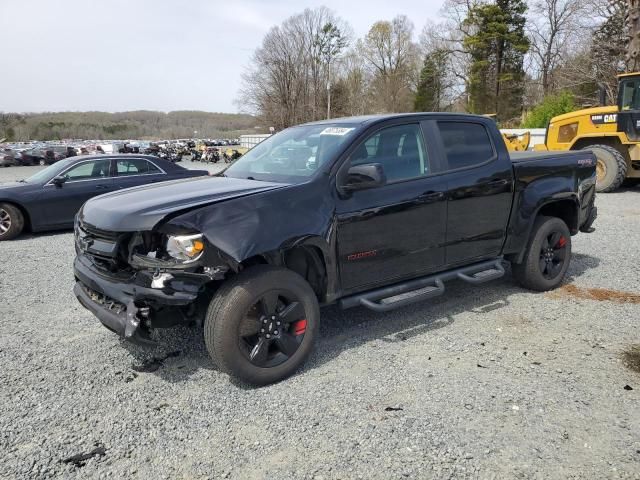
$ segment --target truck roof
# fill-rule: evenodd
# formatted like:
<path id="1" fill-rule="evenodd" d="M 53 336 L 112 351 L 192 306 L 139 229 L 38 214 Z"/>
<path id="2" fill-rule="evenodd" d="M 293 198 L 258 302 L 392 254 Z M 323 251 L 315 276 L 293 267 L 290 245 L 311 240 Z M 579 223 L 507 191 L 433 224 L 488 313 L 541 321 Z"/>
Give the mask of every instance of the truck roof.
<path id="1" fill-rule="evenodd" d="M 391 119 L 400 118 L 423 117 L 427 116 L 450 117 L 453 119 L 463 119 L 468 118 L 489 120 L 486 116 L 463 113 L 439 112 L 414 112 L 412 113 L 403 113 L 377 114 L 358 116 L 336 118 L 316 121 L 303 124 L 303 125 L 342 124 L 359 124 L 363 125 Z"/>

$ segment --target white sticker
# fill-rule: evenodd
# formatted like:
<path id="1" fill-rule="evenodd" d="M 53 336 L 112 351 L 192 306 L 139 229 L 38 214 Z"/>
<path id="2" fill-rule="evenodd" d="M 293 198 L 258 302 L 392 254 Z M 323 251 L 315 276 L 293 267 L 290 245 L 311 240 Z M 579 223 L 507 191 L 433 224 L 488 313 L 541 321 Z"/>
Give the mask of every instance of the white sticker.
<path id="1" fill-rule="evenodd" d="M 335 127 L 326 127 L 321 133 L 320 131 L 320 135 L 332 135 L 343 136 L 350 132 L 351 131 L 355 129 L 353 128 Z"/>

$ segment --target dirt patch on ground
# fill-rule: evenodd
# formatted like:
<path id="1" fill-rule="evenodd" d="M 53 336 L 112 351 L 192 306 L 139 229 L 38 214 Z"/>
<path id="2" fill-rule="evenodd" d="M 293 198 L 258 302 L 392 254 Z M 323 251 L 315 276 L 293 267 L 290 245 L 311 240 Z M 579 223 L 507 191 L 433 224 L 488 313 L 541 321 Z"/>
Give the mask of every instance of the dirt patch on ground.
<path id="1" fill-rule="evenodd" d="M 640 373 L 640 344 L 630 345 L 630 347 L 624 351 L 622 355 L 624 364 L 630 369 L 636 372 Z"/>
<path id="2" fill-rule="evenodd" d="M 549 293 L 549 296 L 553 298 L 561 298 L 572 297 L 580 299 L 585 299 L 599 301 L 610 301 L 616 303 L 625 303 L 640 304 L 640 294 L 615 290 L 595 288 L 588 288 L 578 287 L 572 284 L 568 284 L 561 287 L 554 291 Z"/>

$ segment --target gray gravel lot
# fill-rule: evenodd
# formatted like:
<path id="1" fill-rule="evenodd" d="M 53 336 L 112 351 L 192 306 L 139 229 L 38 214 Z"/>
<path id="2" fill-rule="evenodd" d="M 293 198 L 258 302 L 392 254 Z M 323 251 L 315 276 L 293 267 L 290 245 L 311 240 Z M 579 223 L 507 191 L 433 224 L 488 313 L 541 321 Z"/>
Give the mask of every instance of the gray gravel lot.
<path id="1" fill-rule="evenodd" d="M 360 308 L 343 312 L 331 306 L 322 312 L 321 338 L 313 358 L 297 376 L 278 384 L 256 390 L 233 382 L 209 361 L 199 330 L 182 329 L 162 331 L 159 337 L 165 346 L 154 349 L 135 347 L 121 341 L 78 304 L 72 294 L 72 233 L 28 235 L 0 246 L 0 478 L 231 478 L 235 479 L 340 478 L 385 479 L 408 478 L 640 478 L 640 374 L 625 368 L 620 355 L 631 344 L 640 343 L 638 297 L 595 300 L 581 289 L 597 288 L 640 294 L 640 189 L 598 196 L 599 217 L 595 234 L 573 237 L 574 254 L 567 283 L 574 286 L 549 294 L 530 293 L 515 286 L 510 276 L 482 287 L 453 283 L 444 297 L 381 315 Z M 0 182 L 23 178 L 39 167 L 0 168 Z M 95 450 L 93 456 L 80 465 L 63 462 L 69 457 Z"/>

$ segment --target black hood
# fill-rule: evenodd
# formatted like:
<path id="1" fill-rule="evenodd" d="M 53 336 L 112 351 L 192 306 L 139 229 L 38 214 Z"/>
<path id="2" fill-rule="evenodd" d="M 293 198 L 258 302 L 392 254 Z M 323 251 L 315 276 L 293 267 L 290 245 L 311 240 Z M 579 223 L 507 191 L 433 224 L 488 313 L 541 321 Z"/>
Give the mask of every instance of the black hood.
<path id="1" fill-rule="evenodd" d="M 198 177 L 142 186 L 118 191 L 96 197 L 86 202 L 80 212 L 81 220 L 102 230 L 121 232 L 150 230 L 168 214 L 187 210 L 196 207 L 283 187 L 286 184 L 222 177 Z"/>

